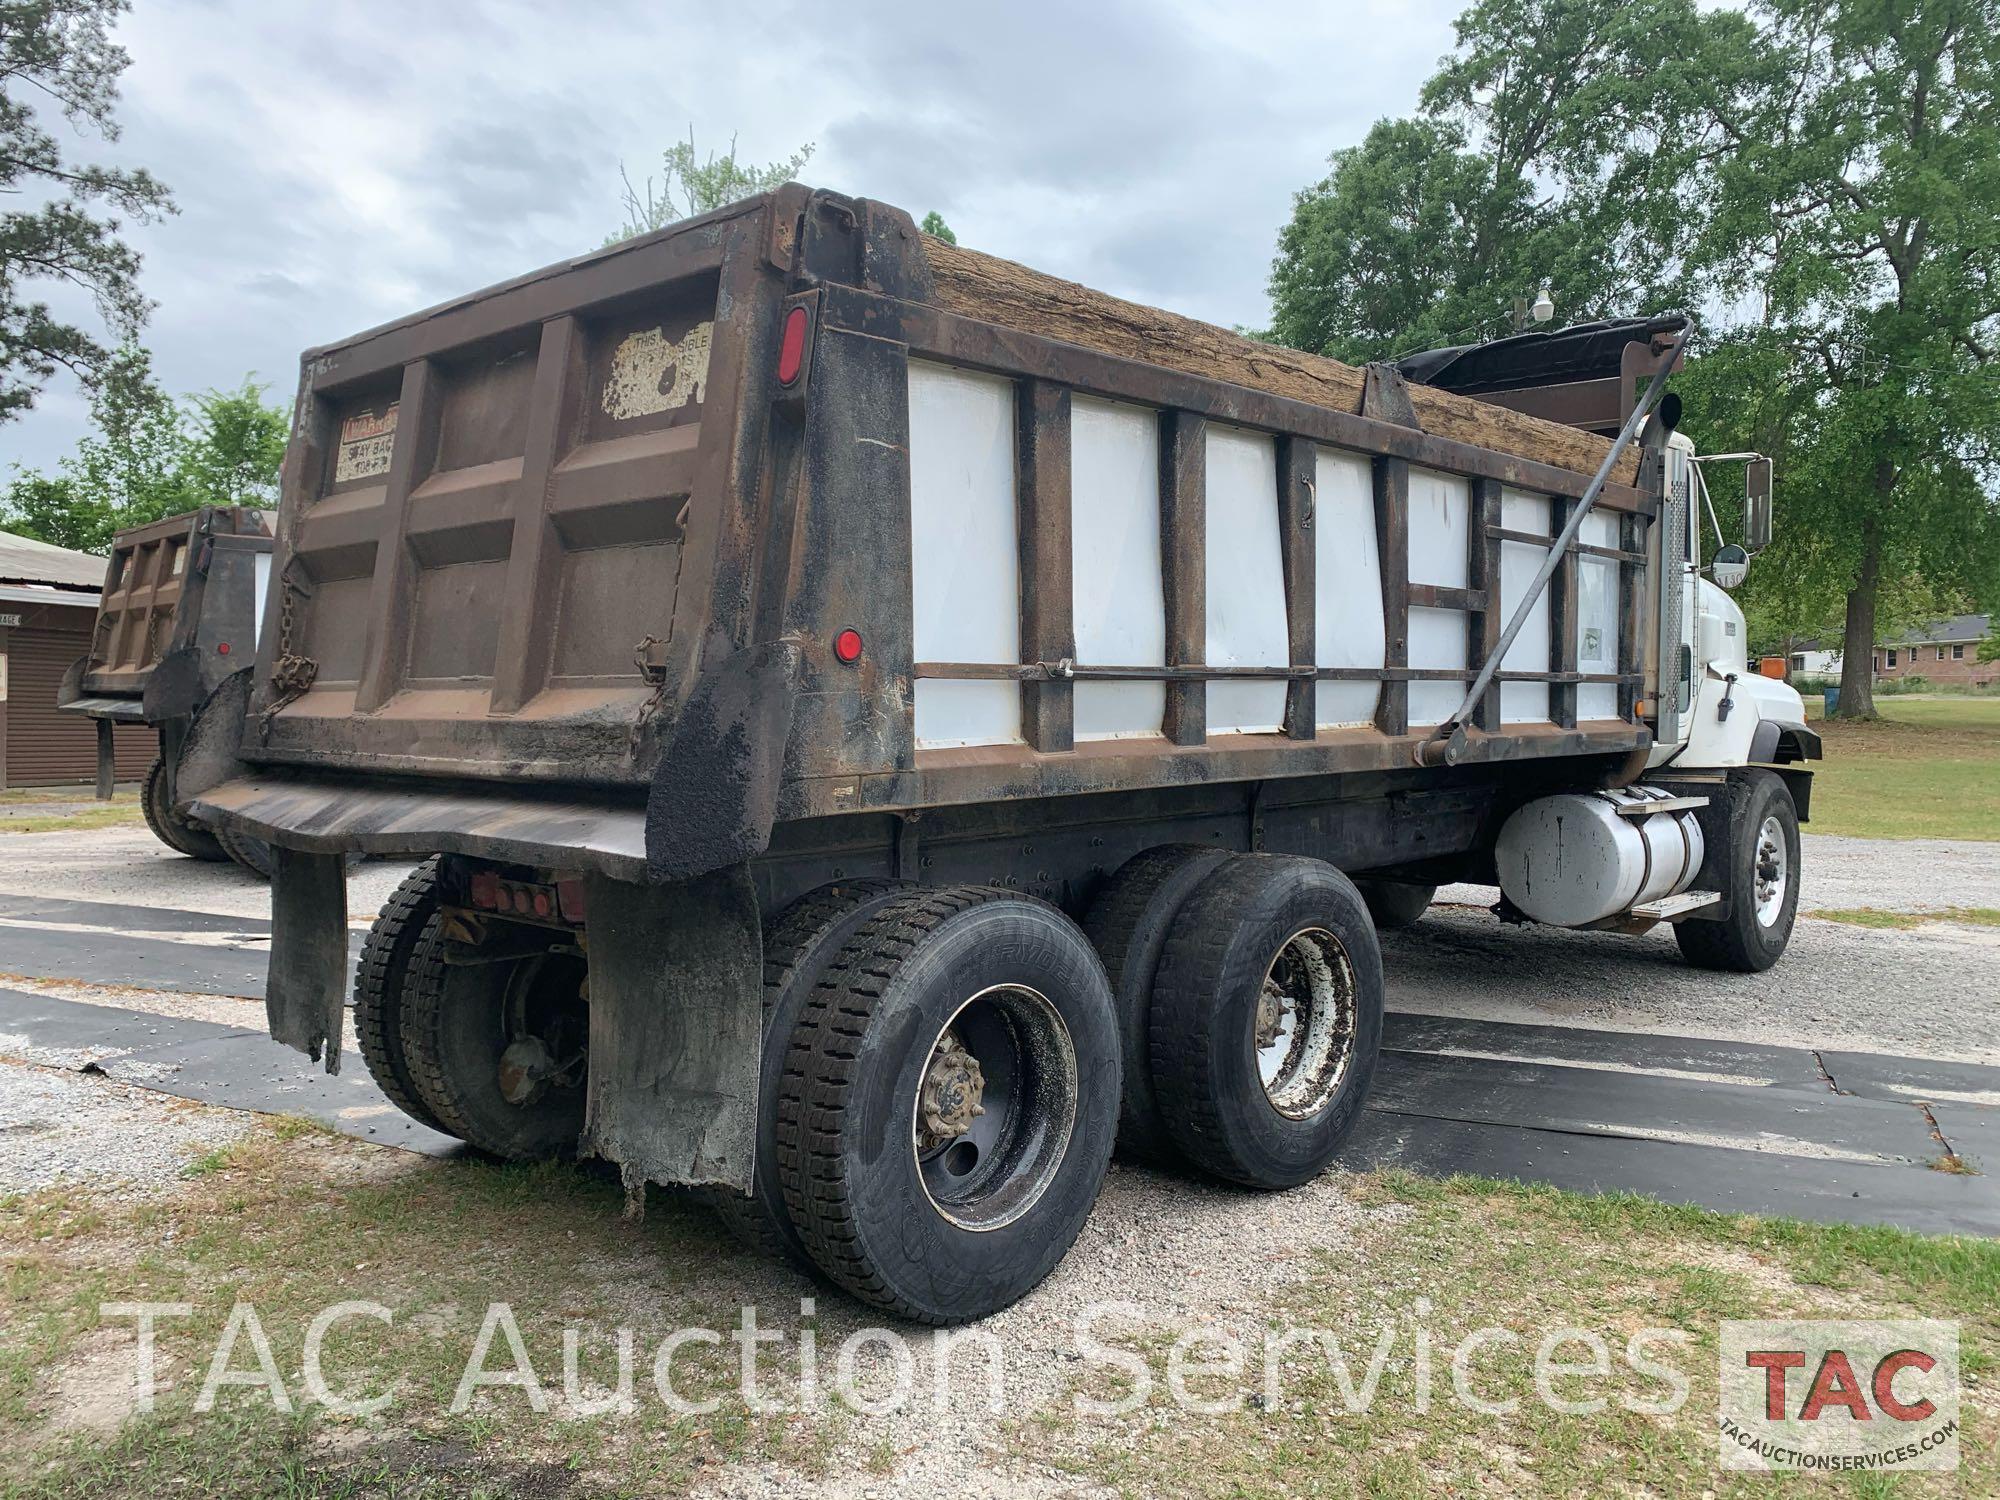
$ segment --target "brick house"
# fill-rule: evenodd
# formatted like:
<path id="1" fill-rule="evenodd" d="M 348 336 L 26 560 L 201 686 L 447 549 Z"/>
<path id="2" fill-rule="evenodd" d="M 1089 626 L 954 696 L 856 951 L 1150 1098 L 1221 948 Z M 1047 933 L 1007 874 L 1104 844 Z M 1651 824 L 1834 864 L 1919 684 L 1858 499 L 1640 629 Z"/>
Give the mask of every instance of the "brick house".
<path id="1" fill-rule="evenodd" d="M 1896 680 L 1918 675 L 1933 684 L 1961 686 L 1988 686 L 2000 682 L 2000 661 L 1979 661 L 1979 647 L 1993 632 L 1992 617 L 1985 615 L 1965 615 L 1933 623 L 1875 647 L 1873 667 L 1877 680 Z"/>

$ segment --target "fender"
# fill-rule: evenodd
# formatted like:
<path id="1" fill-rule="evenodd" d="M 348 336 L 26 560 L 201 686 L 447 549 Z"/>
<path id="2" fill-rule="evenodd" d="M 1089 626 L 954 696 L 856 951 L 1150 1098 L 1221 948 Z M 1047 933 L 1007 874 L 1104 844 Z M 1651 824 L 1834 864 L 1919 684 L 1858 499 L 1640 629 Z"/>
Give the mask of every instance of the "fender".
<path id="1" fill-rule="evenodd" d="M 1802 723 L 1765 719 L 1759 721 L 1753 733 L 1748 760 L 1753 763 L 1781 764 L 1822 758 L 1822 740 L 1820 735 Z"/>
<path id="2" fill-rule="evenodd" d="M 647 874 L 652 882 L 688 880 L 753 858 L 769 848 L 803 656 L 795 640 L 783 639 L 737 650 L 701 677 L 675 723 L 671 739 L 655 766 L 646 811 Z"/>

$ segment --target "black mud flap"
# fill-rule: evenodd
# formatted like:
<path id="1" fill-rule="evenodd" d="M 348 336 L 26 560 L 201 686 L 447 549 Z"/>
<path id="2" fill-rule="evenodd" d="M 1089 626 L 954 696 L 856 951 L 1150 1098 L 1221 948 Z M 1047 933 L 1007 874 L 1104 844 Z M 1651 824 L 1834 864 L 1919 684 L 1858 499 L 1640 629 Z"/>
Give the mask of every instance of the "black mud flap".
<path id="1" fill-rule="evenodd" d="M 167 651 L 147 678 L 142 697 L 143 710 L 148 723 L 192 716 L 208 695 L 208 683 L 203 675 L 208 665 L 202 652 L 195 646 L 184 646 Z"/>
<path id="2" fill-rule="evenodd" d="M 629 1190 L 645 1183 L 729 1186 L 747 1194 L 752 1184 L 762 1037 L 763 976 L 760 916 L 748 865 L 739 863 L 689 881 L 655 885 L 586 876 L 590 969 L 588 1100 L 582 1152 L 617 1163 Z"/>
<path id="3" fill-rule="evenodd" d="M 658 761 L 648 798 L 646 834 L 648 877 L 657 882 L 684 880 L 752 858 L 769 846 L 802 658 L 796 642 L 781 640 L 739 650 L 702 675 L 675 723 L 672 739 Z"/>
<path id="4" fill-rule="evenodd" d="M 348 954 L 345 861 L 339 854 L 315 854 L 274 845 L 275 866 L 272 881 L 273 942 L 266 991 L 267 1018 L 271 1037 L 318 1060 L 324 1055 L 327 1073 L 338 1073 L 348 975 Z"/>

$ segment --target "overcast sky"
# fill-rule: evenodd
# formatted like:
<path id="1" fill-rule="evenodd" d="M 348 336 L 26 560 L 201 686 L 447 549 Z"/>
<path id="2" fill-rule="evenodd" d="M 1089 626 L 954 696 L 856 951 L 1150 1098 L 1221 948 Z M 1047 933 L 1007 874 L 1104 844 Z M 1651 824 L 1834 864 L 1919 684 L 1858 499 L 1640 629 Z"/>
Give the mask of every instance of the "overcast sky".
<path id="1" fill-rule="evenodd" d="M 1411 110 L 1418 86 L 1450 44 L 1451 0 L 1223 3 L 1017 0 L 1003 7 L 863 0 L 843 4 L 388 0 L 139 0 L 118 34 L 130 53 L 116 148 L 88 142 L 81 155 L 147 165 L 172 188 L 180 214 L 136 232 L 146 293 L 159 304 L 146 337 L 164 384 L 175 393 L 234 383 L 250 371 L 288 402 L 299 351 L 595 246 L 620 223 L 619 164 L 639 179 L 691 124 L 703 149 L 737 135 L 742 156 L 764 162 L 814 142 L 807 182 L 946 216 L 962 242 L 1125 296 L 1228 324 L 1262 324 L 1271 251 L 1295 190 L 1322 175 L 1329 151 L 1358 142 L 1374 118 Z M 0 427 L 0 464 L 50 465 L 84 430 L 85 405 L 72 385 L 59 384 L 26 419 Z"/>

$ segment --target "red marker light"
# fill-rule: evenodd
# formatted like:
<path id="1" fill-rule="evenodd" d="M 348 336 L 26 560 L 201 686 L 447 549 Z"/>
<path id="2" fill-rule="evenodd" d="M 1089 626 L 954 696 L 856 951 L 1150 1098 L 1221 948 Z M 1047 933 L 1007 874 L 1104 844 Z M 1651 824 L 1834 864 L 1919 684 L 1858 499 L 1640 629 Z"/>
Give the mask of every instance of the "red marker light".
<path id="1" fill-rule="evenodd" d="M 851 665 L 858 661 L 863 652 L 863 640 L 858 630 L 850 627 L 838 631 L 833 641 L 834 654 L 841 663 Z"/>
<path id="2" fill-rule="evenodd" d="M 229 655 L 231 650 L 230 643 L 225 641 L 217 643 L 217 651 L 219 655 Z"/>
<path id="3" fill-rule="evenodd" d="M 777 368 L 777 377 L 781 385 L 788 387 L 795 384 L 802 372 L 809 315 L 803 306 L 794 306 L 787 313 L 783 328 Z"/>

